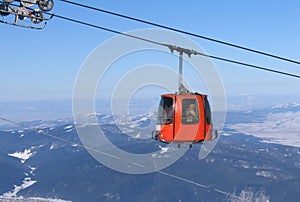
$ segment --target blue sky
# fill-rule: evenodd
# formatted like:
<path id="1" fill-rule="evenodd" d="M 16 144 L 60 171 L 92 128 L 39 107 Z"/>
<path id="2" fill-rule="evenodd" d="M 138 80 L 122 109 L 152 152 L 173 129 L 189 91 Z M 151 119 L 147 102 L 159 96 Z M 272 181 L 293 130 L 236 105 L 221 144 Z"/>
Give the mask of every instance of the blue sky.
<path id="1" fill-rule="evenodd" d="M 257 1 L 190 1 L 119 1 L 112 0 L 108 1 L 76 1 L 82 3 L 169 26 L 267 52 L 293 59 L 300 60 L 299 50 L 300 44 L 300 16 L 299 9 L 300 3 L 296 1 Z M 54 17 L 42 31 L 36 31 L 0 24 L 1 42 L 2 51 L 0 56 L 1 60 L 0 101 L 15 101 L 71 98 L 74 83 L 80 67 L 90 52 L 100 44 L 114 36 L 115 34 L 58 19 Z M 223 80 L 227 96 L 244 94 L 259 95 L 276 95 L 287 94 L 296 96 L 300 94 L 299 79 L 274 74 L 213 60 Z M 261 56 L 191 37 L 185 36 L 195 41 L 209 54 L 259 65 L 293 73 L 300 75 L 300 66 Z M 102 26 L 126 32 L 135 29 L 150 28 L 151 26 L 76 7 L 56 0 L 53 11 L 57 14 L 75 18 Z"/>

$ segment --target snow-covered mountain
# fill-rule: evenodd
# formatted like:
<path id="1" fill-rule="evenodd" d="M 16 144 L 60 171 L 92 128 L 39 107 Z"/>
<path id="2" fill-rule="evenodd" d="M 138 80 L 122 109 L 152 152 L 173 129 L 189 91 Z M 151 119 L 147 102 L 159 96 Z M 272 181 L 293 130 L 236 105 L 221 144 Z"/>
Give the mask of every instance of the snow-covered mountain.
<path id="1" fill-rule="evenodd" d="M 202 144 L 195 145 L 175 163 L 162 171 L 140 175 L 131 175 L 118 172 L 105 167 L 93 158 L 81 144 L 74 125 L 70 119 L 57 122 L 30 122 L 24 123 L 31 126 L 38 125 L 36 129 L 24 128 L 5 129 L 0 132 L 0 201 L 7 201 L 242 201 L 300 201 L 300 150 L 299 146 L 276 140 L 281 138 L 283 132 L 297 133 L 293 127 L 297 124 L 300 107 L 295 104 L 250 111 L 240 111 L 228 112 L 226 125 L 217 145 L 209 156 L 201 160 L 197 157 Z M 161 155 L 170 155 L 173 150 L 167 149 L 165 144 L 157 142 L 151 139 L 151 130 L 146 134 L 138 134 L 139 129 L 151 126 L 154 116 L 149 114 L 137 115 L 127 118 L 101 114 L 95 114 L 106 136 L 118 147 L 130 152 L 141 153 L 154 150 L 160 151 Z M 272 131 L 274 135 L 272 140 L 267 139 Z M 262 133 L 258 133 L 260 128 L 264 129 Z M 124 131 L 131 134 L 127 136 Z"/>
<path id="2" fill-rule="evenodd" d="M 275 143 L 292 146 L 300 148 L 300 132 L 299 128 L 300 124 L 300 104 L 296 103 L 291 104 L 277 105 L 269 109 L 262 109 L 250 111 L 246 111 L 238 112 L 237 116 L 244 117 L 239 120 L 235 120 L 235 122 L 231 122 L 227 127 L 241 133 L 254 136 L 262 139 L 263 141 L 271 143 Z"/>

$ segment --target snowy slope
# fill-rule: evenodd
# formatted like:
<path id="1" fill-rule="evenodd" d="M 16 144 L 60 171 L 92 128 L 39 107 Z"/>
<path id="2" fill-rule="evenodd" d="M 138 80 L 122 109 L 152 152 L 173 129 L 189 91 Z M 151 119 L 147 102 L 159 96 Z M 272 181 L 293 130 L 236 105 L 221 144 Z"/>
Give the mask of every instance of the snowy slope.
<path id="1" fill-rule="evenodd" d="M 282 144 L 265 143 L 265 141 L 252 135 L 241 134 L 238 129 L 239 124 L 262 124 L 268 120 L 277 120 L 277 114 L 298 113 L 296 106 L 283 107 L 253 111 L 228 113 L 227 119 L 228 123 L 224 133 L 228 136 L 222 136 L 211 154 L 203 160 L 199 160 L 198 155 L 201 145 L 195 145 L 181 158 L 171 166 L 162 171 L 171 175 L 156 173 L 141 175 L 130 175 L 117 172 L 104 166 L 90 156 L 84 148 L 80 147 L 81 143 L 73 123 L 69 122 L 50 125 L 34 131 L 28 129 L 0 131 L 0 191 L 1 201 L 16 199 L 22 201 L 89 201 L 218 201 L 266 201 L 300 201 L 299 191 L 300 187 L 300 149 Z M 146 128 L 154 117 L 143 115 L 132 116 L 131 120 L 120 118 L 115 121 L 111 115 L 97 114 L 98 120 L 106 136 L 117 146 L 126 151 L 134 153 L 145 153 L 149 151 L 158 150 L 161 155 L 167 156 L 174 151 L 163 144 L 150 139 L 151 131 L 143 136 L 149 135 L 148 139 L 125 135 L 124 130 L 131 130 L 135 132 L 140 128 Z M 238 199 L 221 193 L 221 191 L 240 197 Z M 50 134 L 59 138 L 50 137 L 44 134 Z M 153 158 L 160 158 L 160 156 L 153 156 Z"/>
<path id="2" fill-rule="evenodd" d="M 267 109 L 252 111 L 243 112 L 246 116 L 250 116 L 253 118 L 248 120 L 250 121 L 245 123 L 246 122 L 241 121 L 241 123 L 237 122 L 229 125 L 227 127 L 241 133 L 254 136 L 260 138 L 264 141 L 270 143 L 275 143 L 280 144 L 297 147 L 300 147 L 300 132 L 299 128 L 300 124 L 300 104 L 295 103 L 290 105 L 279 105 L 275 106 L 271 109 Z"/>

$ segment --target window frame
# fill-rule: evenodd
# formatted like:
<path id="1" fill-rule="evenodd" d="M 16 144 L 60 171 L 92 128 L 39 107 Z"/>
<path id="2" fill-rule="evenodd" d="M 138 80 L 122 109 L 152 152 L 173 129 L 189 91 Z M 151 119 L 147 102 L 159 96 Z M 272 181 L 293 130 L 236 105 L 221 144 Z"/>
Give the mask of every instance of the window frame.
<path id="1" fill-rule="evenodd" d="M 173 123 L 174 121 L 174 99 L 169 97 L 161 97 L 160 104 L 159 102 L 159 107 L 157 117 L 157 124 L 160 125 L 168 125 Z M 172 107 L 168 110 L 171 110 L 171 112 L 169 111 L 168 113 L 166 110 L 166 106 L 170 106 Z M 170 117 L 167 116 L 170 115 Z"/>
<path id="2" fill-rule="evenodd" d="M 195 98 L 183 98 L 181 104 L 182 107 L 181 112 L 181 124 L 188 125 L 195 125 L 199 124 L 200 120 L 199 111 L 199 104 L 197 99 Z M 195 106 L 194 110 L 193 110 L 188 106 L 192 105 L 193 103 Z M 195 115 L 192 114 L 195 113 Z M 193 111 L 195 112 L 192 112 Z M 192 117 L 193 116 L 195 117 Z"/>

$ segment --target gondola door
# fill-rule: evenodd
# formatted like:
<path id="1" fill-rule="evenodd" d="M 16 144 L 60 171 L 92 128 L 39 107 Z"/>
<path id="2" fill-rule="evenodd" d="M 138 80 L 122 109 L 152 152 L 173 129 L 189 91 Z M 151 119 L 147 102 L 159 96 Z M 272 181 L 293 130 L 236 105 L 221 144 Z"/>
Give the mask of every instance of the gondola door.
<path id="1" fill-rule="evenodd" d="M 199 95 L 191 94 L 180 94 L 176 96 L 176 111 L 175 128 L 174 135 L 175 133 L 174 142 L 196 142 L 204 140 L 205 133 L 204 116 L 203 106 L 202 99 Z"/>
<path id="2" fill-rule="evenodd" d="M 172 142 L 174 138 L 174 125 L 175 119 L 174 112 L 175 102 L 175 98 L 174 94 L 165 94 L 161 96 L 161 98 L 159 106 L 157 122 L 156 126 L 156 130 L 158 133 L 156 137 L 156 139 L 158 139 L 163 142 Z"/>

